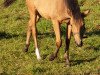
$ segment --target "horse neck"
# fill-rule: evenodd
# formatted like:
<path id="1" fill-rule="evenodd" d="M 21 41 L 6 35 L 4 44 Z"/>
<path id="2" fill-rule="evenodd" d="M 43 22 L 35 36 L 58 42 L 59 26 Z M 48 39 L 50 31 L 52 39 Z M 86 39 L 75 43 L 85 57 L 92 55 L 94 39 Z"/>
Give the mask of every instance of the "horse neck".
<path id="1" fill-rule="evenodd" d="M 80 8 L 78 4 L 78 1 L 76 0 L 65 0 L 66 2 L 66 9 L 68 10 L 69 8 L 69 11 L 67 11 L 71 18 L 74 18 L 72 19 L 76 22 L 74 23 L 83 23 L 83 21 L 81 15 Z"/>

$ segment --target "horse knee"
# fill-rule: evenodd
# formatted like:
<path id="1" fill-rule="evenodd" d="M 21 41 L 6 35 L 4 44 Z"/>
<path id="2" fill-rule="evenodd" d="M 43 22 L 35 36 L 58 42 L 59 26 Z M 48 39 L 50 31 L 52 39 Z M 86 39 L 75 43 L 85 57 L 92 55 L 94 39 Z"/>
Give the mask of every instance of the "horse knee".
<path id="1" fill-rule="evenodd" d="M 62 44 L 62 40 L 60 40 L 56 42 L 56 46 L 59 48 L 60 48 Z"/>

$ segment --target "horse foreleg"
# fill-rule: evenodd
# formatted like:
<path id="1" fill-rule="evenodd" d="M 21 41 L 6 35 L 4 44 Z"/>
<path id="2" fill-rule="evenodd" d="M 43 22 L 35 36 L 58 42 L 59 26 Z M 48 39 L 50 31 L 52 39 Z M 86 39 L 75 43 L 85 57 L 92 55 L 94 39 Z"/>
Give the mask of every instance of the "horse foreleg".
<path id="1" fill-rule="evenodd" d="M 66 44 L 64 57 L 66 61 L 66 65 L 69 66 L 70 65 L 69 60 L 69 47 L 70 41 L 72 30 L 70 23 L 68 26 L 67 24 L 66 33 Z"/>
<path id="2" fill-rule="evenodd" d="M 57 20 L 54 20 L 52 21 L 54 30 L 56 37 L 56 49 L 54 53 L 52 54 L 51 55 L 49 60 L 51 61 L 55 59 L 57 56 L 59 49 L 60 48 L 62 43 L 61 40 L 61 36 L 59 23 Z"/>

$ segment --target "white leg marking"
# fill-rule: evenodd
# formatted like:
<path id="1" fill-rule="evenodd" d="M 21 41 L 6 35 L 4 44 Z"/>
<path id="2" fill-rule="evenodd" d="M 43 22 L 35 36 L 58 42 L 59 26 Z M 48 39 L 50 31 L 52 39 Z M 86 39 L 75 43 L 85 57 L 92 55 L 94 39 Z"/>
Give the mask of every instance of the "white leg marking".
<path id="1" fill-rule="evenodd" d="M 39 50 L 40 49 L 36 48 L 35 53 L 37 57 L 38 61 L 39 60 L 41 59 L 40 55 Z"/>

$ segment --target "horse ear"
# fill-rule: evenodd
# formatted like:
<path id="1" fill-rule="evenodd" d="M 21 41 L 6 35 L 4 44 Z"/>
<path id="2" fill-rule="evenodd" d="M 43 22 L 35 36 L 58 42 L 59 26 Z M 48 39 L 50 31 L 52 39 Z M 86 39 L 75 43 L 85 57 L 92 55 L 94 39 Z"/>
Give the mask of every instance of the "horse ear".
<path id="1" fill-rule="evenodd" d="M 90 10 L 87 10 L 81 13 L 82 18 L 83 17 L 85 17 L 89 14 Z"/>

